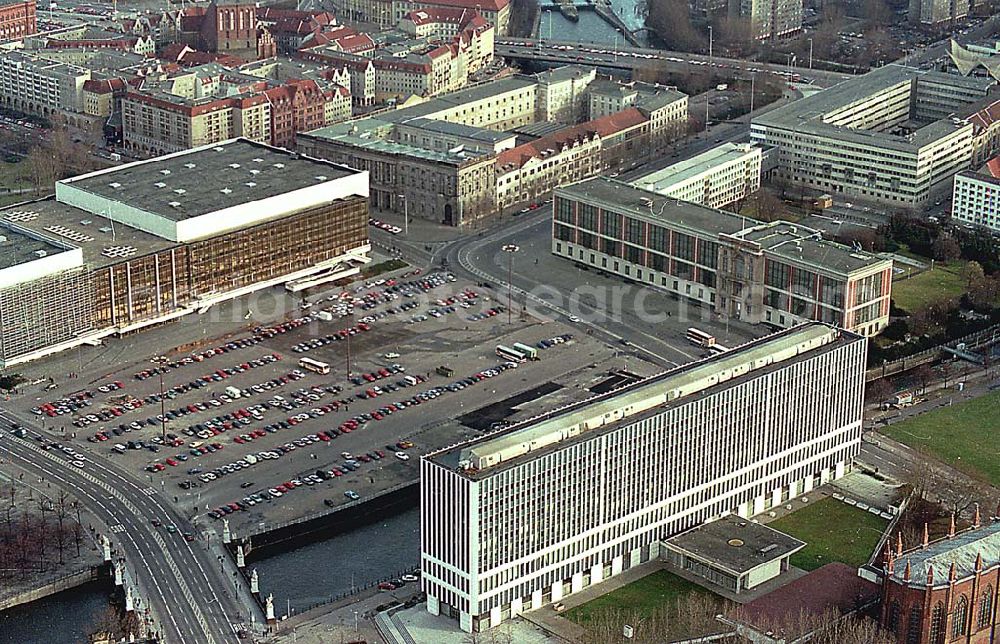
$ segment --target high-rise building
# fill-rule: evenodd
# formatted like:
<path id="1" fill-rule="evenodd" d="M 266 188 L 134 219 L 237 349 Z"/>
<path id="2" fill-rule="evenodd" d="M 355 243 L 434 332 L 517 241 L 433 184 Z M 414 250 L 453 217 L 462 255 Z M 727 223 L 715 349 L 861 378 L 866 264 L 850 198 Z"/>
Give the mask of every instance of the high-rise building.
<path id="1" fill-rule="evenodd" d="M 789 36 L 801 31 L 802 27 L 803 4 L 802 0 L 730 0 L 729 10 L 731 18 L 741 18 L 749 22 L 751 38 L 758 40 L 774 40 Z"/>
<path id="2" fill-rule="evenodd" d="M 745 344 L 733 350 L 552 411 L 492 434 L 426 455 L 421 461 L 421 572 L 429 613 L 456 616 L 465 632 L 481 631 L 527 610 L 536 609 L 660 555 L 662 540 L 712 518 L 732 512 L 748 518 L 845 474 L 861 444 L 866 339 L 822 324 L 811 323 Z"/>
<path id="3" fill-rule="evenodd" d="M 967 16 L 970 4 L 968 0 L 909 0 L 908 19 L 910 23 L 921 27 L 939 29 L 950 26 L 956 21 L 962 20 Z"/>

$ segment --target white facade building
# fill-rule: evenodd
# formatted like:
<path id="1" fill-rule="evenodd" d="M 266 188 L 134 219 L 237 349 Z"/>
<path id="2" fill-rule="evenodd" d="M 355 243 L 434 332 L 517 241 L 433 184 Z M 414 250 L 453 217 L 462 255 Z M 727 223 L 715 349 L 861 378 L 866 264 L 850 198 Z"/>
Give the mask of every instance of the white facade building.
<path id="1" fill-rule="evenodd" d="M 987 228 L 996 231 L 1000 231 L 1000 179 L 988 173 L 980 173 L 969 171 L 957 173 L 954 180 L 952 203 L 952 218 L 957 221 Z"/>
<path id="2" fill-rule="evenodd" d="M 493 627 L 511 616 L 546 605 L 659 555 L 662 539 L 731 511 L 748 518 L 844 474 L 860 449 L 866 348 L 865 339 L 822 324 L 808 324 L 743 345 L 730 352 L 694 363 L 518 424 L 510 428 L 427 455 L 421 461 L 421 570 L 428 611 L 457 617 L 467 633 Z"/>
<path id="3" fill-rule="evenodd" d="M 725 143 L 703 153 L 631 181 L 631 185 L 667 196 L 716 208 L 721 208 L 745 198 L 757 191 L 760 186 L 762 153 L 760 148 L 747 144 Z"/>
<path id="4" fill-rule="evenodd" d="M 995 80 L 924 71 L 892 64 L 883 67 L 754 118 L 751 125 L 752 142 L 777 146 L 778 162 L 773 177 L 780 182 L 816 192 L 847 195 L 903 208 L 917 208 L 939 192 L 949 190 L 954 174 L 969 167 L 973 154 L 974 126 L 969 120 L 955 116 L 973 103 L 983 100 Z"/>

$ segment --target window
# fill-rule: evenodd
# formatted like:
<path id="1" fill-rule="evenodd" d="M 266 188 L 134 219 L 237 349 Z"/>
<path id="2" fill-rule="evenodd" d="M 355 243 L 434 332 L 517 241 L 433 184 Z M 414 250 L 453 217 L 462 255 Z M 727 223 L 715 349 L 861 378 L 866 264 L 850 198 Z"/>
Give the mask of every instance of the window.
<path id="1" fill-rule="evenodd" d="M 977 619 L 977 630 L 983 629 L 991 623 L 992 617 L 992 601 L 993 591 L 991 587 L 988 585 L 980 600 L 979 611 Z"/>
<path id="2" fill-rule="evenodd" d="M 889 631 L 893 633 L 897 631 L 899 625 L 900 609 L 899 603 L 897 601 L 893 601 L 890 606 L 887 626 Z"/>
<path id="3" fill-rule="evenodd" d="M 929 632 L 930 635 L 929 640 L 930 644 L 938 644 L 942 640 L 944 624 L 944 608 L 942 603 L 938 602 L 933 609 L 931 615 L 931 620 Z"/>
<path id="4" fill-rule="evenodd" d="M 921 637 L 921 608 L 919 604 L 914 604 L 910 609 L 907 628 L 906 644 L 919 644 Z"/>
<path id="5" fill-rule="evenodd" d="M 968 600 L 966 596 L 962 595 L 956 604 L 953 615 L 951 638 L 957 638 L 965 632 L 968 613 Z M 933 630 L 932 632 L 932 643 L 938 640 L 933 637 Z"/>

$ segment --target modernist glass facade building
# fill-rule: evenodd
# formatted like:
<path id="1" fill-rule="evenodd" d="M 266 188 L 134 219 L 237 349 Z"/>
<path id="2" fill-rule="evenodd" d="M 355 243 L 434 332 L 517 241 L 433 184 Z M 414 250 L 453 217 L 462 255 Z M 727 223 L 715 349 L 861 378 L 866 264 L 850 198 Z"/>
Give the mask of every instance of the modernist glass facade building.
<path id="1" fill-rule="evenodd" d="M 20 363 L 71 347 L 209 309 L 213 304 L 277 284 L 293 284 L 302 278 L 349 274 L 368 261 L 370 246 L 367 233 L 368 174 L 243 139 L 230 141 L 83 175 L 57 182 L 55 197 L 19 204 L 0 212 L 0 367 Z"/>
<path id="2" fill-rule="evenodd" d="M 778 147 L 778 165 L 773 178 L 813 192 L 841 194 L 906 208 L 922 205 L 933 195 L 949 190 L 952 175 L 969 167 L 973 155 L 975 128 L 970 119 L 961 117 L 971 104 L 982 101 L 995 83 L 994 79 L 924 71 L 890 64 L 754 118 L 751 124 L 751 141 Z"/>
<path id="3" fill-rule="evenodd" d="M 725 143 L 700 154 L 629 182 L 634 186 L 670 197 L 718 208 L 727 206 L 750 196 L 760 188 L 762 153 L 761 148 L 747 144 Z"/>
<path id="4" fill-rule="evenodd" d="M 822 239 L 820 231 L 783 221 L 763 223 L 725 211 L 675 199 L 606 178 L 597 178 L 555 190 L 552 252 L 558 256 L 699 302 L 721 316 L 785 328 L 813 319 L 866 335 L 877 334 L 888 324 L 893 261 Z"/>
<path id="5" fill-rule="evenodd" d="M 967 171 L 958 173 L 954 179 L 952 202 L 952 218 L 960 222 L 979 226 L 995 231 L 1000 231 L 1000 180 L 992 172 L 1000 172 L 1000 161 L 992 161 L 979 172 Z"/>
<path id="6" fill-rule="evenodd" d="M 745 344 L 727 353 L 687 365 L 525 421 L 504 430 L 430 454 L 421 459 L 421 551 L 422 584 L 430 613 L 456 616 L 466 632 L 492 627 L 513 615 L 542 606 L 660 555 L 660 541 L 724 513 L 752 516 L 846 473 L 861 444 L 866 339 L 819 323 L 811 323 Z"/>

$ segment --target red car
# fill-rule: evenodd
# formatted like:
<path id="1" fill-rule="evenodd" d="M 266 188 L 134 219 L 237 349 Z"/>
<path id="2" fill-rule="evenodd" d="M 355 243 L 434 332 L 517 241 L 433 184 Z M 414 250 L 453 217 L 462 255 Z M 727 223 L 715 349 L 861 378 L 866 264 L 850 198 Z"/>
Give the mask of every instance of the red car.
<path id="1" fill-rule="evenodd" d="M 179 462 L 172 458 L 167 458 L 165 461 L 167 465 L 174 466 L 176 466 Z"/>

